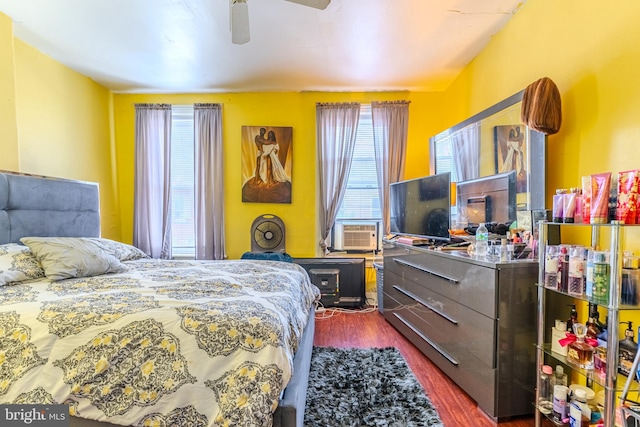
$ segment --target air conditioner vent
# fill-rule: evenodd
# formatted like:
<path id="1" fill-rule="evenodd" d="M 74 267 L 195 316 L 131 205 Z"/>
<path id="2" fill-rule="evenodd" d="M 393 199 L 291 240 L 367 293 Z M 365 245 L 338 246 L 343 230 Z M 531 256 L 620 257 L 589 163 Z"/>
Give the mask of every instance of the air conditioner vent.
<path id="1" fill-rule="evenodd" d="M 377 250 L 377 229 L 376 224 L 343 224 L 343 232 L 342 241 L 344 250 Z"/>

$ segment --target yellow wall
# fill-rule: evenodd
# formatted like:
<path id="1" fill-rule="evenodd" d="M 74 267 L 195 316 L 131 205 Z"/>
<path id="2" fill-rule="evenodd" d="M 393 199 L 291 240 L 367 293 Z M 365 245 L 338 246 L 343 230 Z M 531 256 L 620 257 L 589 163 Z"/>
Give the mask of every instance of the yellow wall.
<path id="1" fill-rule="evenodd" d="M 121 234 L 112 166 L 111 119 L 111 92 L 82 75 L 64 66 L 17 39 L 0 36 L 0 92 L 14 92 L 11 107 L 1 111 L 0 117 L 9 119 L 6 128 L 1 126 L 2 147 L 0 161 L 1 169 L 73 179 L 98 182 L 100 186 L 102 236 L 120 240 Z M 4 34 L 6 16 L 0 14 L 0 33 Z M 4 73 L 7 64 L 11 64 L 11 72 Z"/>
<path id="2" fill-rule="evenodd" d="M 19 168 L 18 137 L 16 119 L 14 63 L 13 34 L 13 28 L 12 21 L 6 16 L 0 13 L 0 130 L 0 169 L 9 170 L 15 170 Z"/>
<path id="3" fill-rule="evenodd" d="M 410 116 L 418 119 L 411 121 L 409 132 L 410 144 L 407 163 L 407 178 L 428 174 L 428 138 L 435 130 L 435 120 L 419 119 L 425 117 L 435 117 L 438 111 L 432 111 L 430 105 L 438 105 L 432 100 L 439 95 L 400 93 L 330 93 L 316 92 L 296 93 L 279 93 L 184 94 L 180 95 L 114 95 L 114 104 L 116 152 L 123 241 L 132 241 L 134 150 L 134 103 L 149 103 L 191 104 L 195 102 L 218 102 L 223 104 L 223 120 L 225 200 L 227 251 L 229 258 L 239 258 L 242 253 L 250 250 L 250 228 L 253 220 L 261 214 L 269 213 L 282 217 L 286 228 L 286 251 L 296 257 L 312 257 L 317 255 L 319 235 L 317 229 L 316 173 L 317 169 L 315 135 L 315 102 L 364 102 L 405 99 L 411 101 Z M 293 126 L 292 203 L 287 204 L 242 203 L 241 198 L 241 164 L 240 133 L 242 125 L 255 126 Z"/>

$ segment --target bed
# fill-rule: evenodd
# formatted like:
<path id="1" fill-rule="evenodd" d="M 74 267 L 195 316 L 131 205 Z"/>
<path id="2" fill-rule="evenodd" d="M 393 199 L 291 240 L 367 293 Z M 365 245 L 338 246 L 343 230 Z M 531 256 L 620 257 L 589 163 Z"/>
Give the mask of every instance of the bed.
<path id="1" fill-rule="evenodd" d="M 227 425 L 302 426 L 314 329 L 313 303 L 320 295 L 303 268 L 293 263 L 250 260 L 198 261 L 151 259 L 132 246 L 100 237 L 99 188 L 93 183 L 0 172 L 0 404 L 69 404 L 72 426 L 153 425 L 179 425 L 202 426 Z"/>

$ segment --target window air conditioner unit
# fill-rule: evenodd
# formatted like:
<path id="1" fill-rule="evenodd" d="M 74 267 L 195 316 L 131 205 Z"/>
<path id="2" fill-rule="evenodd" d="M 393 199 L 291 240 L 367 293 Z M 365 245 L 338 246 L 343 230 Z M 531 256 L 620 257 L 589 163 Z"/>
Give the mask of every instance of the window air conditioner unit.
<path id="1" fill-rule="evenodd" d="M 367 224 L 344 224 L 342 230 L 342 246 L 343 250 L 377 250 L 377 227 L 375 223 L 369 223 Z"/>

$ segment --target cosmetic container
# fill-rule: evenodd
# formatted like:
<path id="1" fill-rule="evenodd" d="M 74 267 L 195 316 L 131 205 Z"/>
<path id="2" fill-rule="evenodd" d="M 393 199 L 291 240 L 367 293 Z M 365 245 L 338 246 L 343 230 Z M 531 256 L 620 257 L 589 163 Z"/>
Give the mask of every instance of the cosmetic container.
<path id="1" fill-rule="evenodd" d="M 567 356 L 568 346 L 562 346 L 559 341 L 566 338 L 566 334 L 567 328 L 565 322 L 559 319 L 555 319 L 555 324 L 552 328 L 552 337 L 551 348 L 552 352 L 558 353 L 563 356 Z"/>
<path id="2" fill-rule="evenodd" d="M 584 294 L 585 286 L 585 267 L 586 263 L 585 258 L 585 248 L 581 246 L 574 246 L 570 248 L 569 256 L 568 287 L 568 294 L 575 296 L 581 296 Z"/>

